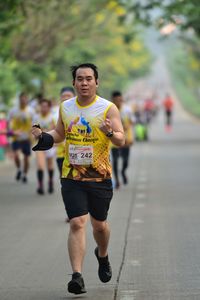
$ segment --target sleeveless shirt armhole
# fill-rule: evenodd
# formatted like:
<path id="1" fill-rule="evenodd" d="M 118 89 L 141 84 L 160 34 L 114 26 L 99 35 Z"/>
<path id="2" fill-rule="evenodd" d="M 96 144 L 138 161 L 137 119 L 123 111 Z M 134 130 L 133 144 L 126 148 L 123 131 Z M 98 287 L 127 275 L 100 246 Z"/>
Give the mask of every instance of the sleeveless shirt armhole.
<path id="1" fill-rule="evenodd" d="M 113 104 L 114 103 L 110 103 L 106 109 L 105 108 L 104 115 L 104 119 L 105 121 L 106 117 L 108 111 Z"/>

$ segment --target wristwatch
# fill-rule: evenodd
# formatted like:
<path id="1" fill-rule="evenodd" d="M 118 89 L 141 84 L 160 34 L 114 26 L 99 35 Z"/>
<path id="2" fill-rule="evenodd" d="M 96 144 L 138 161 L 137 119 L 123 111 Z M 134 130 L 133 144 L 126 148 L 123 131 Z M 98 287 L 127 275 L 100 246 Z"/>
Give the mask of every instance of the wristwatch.
<path id="1" fill-rule="evenodd" d="M 113 136 L 113 130 L 111 130 L 107 132 L 106 136 L 110 138 Z"/>

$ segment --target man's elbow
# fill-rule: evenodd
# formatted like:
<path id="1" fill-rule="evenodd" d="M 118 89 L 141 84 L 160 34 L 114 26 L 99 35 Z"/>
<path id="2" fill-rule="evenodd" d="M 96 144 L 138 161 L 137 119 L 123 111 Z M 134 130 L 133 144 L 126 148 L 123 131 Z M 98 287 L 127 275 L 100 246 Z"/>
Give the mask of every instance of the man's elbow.
<path id="1" fill-rule="evenodd" d="M 116 141 L 115 145 L 119 147 L 123 147 L 125 144 L 125 137 L 123 136 L 122 138 L 117 141 Z"/>

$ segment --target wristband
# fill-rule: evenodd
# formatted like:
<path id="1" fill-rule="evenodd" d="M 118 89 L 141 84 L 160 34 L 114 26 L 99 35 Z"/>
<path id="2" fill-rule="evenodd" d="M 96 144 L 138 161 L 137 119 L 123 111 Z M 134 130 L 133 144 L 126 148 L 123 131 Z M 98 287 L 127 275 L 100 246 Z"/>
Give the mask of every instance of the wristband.
<path id="1" fill-rule="evenodd" d="M 41 151 L 48 150 L 53 147 L 54 141 L 53 137 L 49 134 L 45 132 L 42 132 L 39 138 L 38 143 L 31 149 L 34 151 Z"/>

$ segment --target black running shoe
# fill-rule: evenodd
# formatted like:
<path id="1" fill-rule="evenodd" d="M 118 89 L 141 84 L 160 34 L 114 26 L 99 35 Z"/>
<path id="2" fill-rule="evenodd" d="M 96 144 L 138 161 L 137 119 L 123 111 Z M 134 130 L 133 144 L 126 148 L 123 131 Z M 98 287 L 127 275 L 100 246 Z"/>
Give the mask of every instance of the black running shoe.
<path id="1" fill-rule="evenodd" d="M 15 179 L 18 181 L 21 179 L 21 171 L 17 171 Z"/>
<path id="2" fill-rule="evenodd" d="M 45 194 L 44 193 L 44 192 L 43 188 L 39 187 L 37 190 L 37 193 L 41 195 Z"/>
<path id="3" fill-rule="evenodd" d="M 83 278 L 81 274 L 77 272 L 76 272 L 72 274 L 72 279 L 68 284 L 68 291 L 69 293 L 78 294 L 86 293 L 84 282 Z"/>
<path id="4" fill-rule="evenodd" d="M 111 266 L 109 262 L 108 256 L 104 257 L 99 257 L 98 252 L 98 248 L 97 246 L 94 252 L 99 264 L 98 275 L 100 280 L 105 283 L 111 280 L 112 276 L 112 271 Z"/>
<path id="5" fill-rule="evenodd" d="M 23 176 L 22 181 L 23 183 L 27 183 L 28 181 L 26 176 Z"/>

